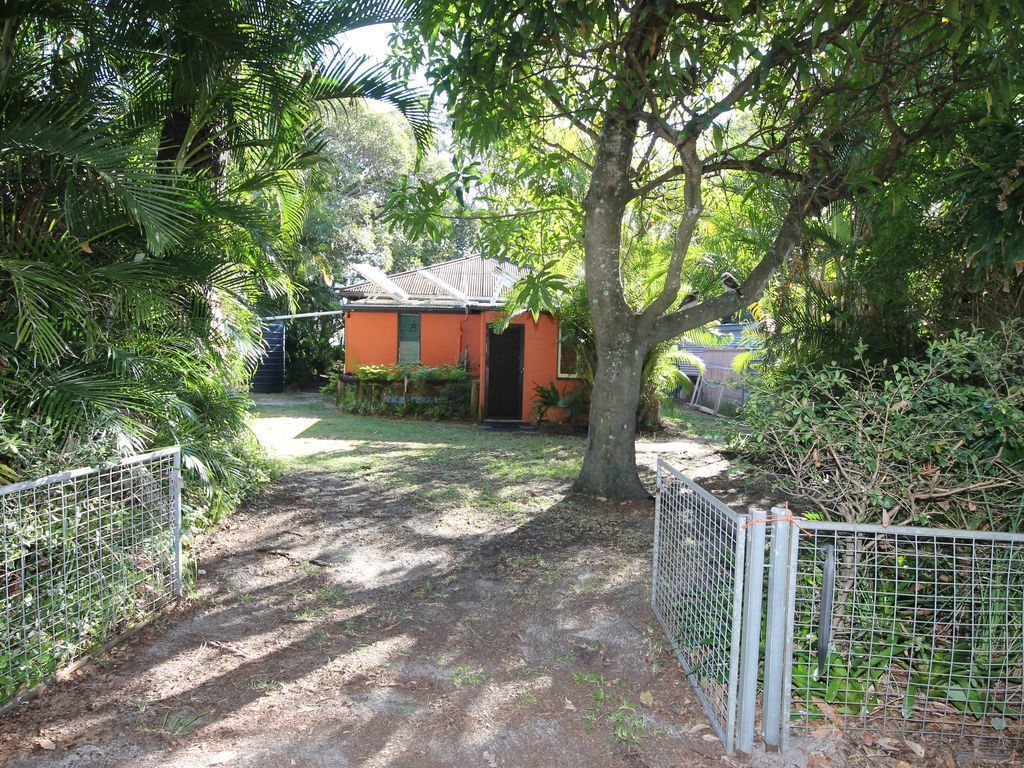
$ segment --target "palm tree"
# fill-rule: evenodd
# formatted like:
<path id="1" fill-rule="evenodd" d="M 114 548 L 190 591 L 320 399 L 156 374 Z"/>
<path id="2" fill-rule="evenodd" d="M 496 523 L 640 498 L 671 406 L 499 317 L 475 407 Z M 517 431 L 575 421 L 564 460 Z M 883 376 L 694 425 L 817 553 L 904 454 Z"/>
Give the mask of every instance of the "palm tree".
<path id="1" fill-rule="evenodd" d="M 246 373 L 258 349 L 257 312 L 263 297 L 287 295 L 291 286 L 283 269 L 298 236 L 320 157 L 320 116 L 325 105 L 368 97 L 391 103 L 407 117 L 421 146 L 430 140 L 430 121 L 421 96 L 336 44 L 337 34 L 365 25 L 408 18 L 409 6 L 392 0 L 361 0 L 351 5 L 283 0 L 181 0 L 172 4 L 130 0 L 122 4 L 17 4 L 0 13 L 0 426 L 0 472 L 8 479 L 32 466 L 33 440 L 59 448 L 93 441 L 127 450 L 148 444 L 179 441 L 195 477 L 229 482 L 246 474 L 236 438 L 244 431 Z"/>

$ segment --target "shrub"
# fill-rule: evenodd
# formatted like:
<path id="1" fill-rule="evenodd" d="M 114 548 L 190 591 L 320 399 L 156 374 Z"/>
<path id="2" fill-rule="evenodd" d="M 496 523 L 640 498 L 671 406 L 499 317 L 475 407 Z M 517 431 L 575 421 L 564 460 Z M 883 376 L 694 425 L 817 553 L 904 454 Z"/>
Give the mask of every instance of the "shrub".
<path id="1" fill-rule="evenodd" d="M 359 367 L 355 372 L 355 376 L 361 381 L 371 383 L 384 383 L 403 380 L 407 378 L 411 381 L 421 382 L 434 381 L 464 381 L 472 377 L 469 371 L 464 365 L 452 365 L 448 364 L 432 367 L 418 364 L 410 365 L 391 365 L 368 365 Z"/>
<path id="2" fill-rule="evenodd" d="M 461 365 L 454 365 L 446 364 L 435 367 L 419 366 L 413 366 L 408 370 L 408 374 L 411 379 L 415 381 L 461 381 L 470 379 L 470 374 L 467 368 Z"/>
<path id="3" fill-rule="evenodd" d="M 343 410 L 364 415 L 392 415 L 415 416 L 434 419 L 463 418 L 470 416 L 471 386 L 471 374 L 464 365 L 443 365 L 439 367 L 386 365 L 382 366 L 364 366 L 354 371 L 360 386 L 345 388 L 340 406 Z M 336 371 L 322 391 L 326 395 L 336 391 L 338 375 Z"/>
<path id="4" fill-rule="evenodd" d="M 327 373 L 327 381 L 320 389 L 321 396 L 335 398 L 338 385 L 338 377 L 343 374 L 344 365 L 344 361 L 338 361 L 331 365 Z"/>
<path id="5" fill-rule="evenodd" d="M 534 388 L 534 396 L 532 399 L 532 411 L 536 422 L 543 421 L 549 409 L 558 407 L 561 399 L 561 395 L 553 381 L 546 385 L 537 384 Z"/>
<path id="6" fill-rule="evenodd" d="M 559 408 L 562 412 L 562 418 L 566 423 L 571 423 L 587 413 L 589 406 L 589 389 L 584 382 L 580 382 L 560 393 L 556 384 L 553 380 L 546 385 L 535 384 L 532 410 L 536 422 L 542 422 L 550 408 Z"/>
<path id="7" fill-rule="evenodd" d="M 1024 321 L 1013 321 L 992 332 L 963 330 L 946 339 L 932 342 L 921 360 L 904 360 L 895 364 L 866 364 L 863 347 L 857 351 L 858 368 L 852 369 L 835 366 L 784 374 L 754 382 L 754 392 L 741 415 L 746 429 L 735 446 L 743 455 L 770 472 L 778 488 L 814 503 L 825 517 L 852 522 L 880 522 L 884 524 L 932 524 L 1000 530 L 1020 530 L 1024 508 Z"/>

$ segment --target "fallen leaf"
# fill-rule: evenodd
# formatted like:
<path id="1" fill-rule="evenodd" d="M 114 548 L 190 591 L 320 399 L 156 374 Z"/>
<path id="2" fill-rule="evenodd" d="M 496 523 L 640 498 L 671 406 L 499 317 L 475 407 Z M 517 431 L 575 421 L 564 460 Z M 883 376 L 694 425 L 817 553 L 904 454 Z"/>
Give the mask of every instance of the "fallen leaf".
<path id="1" fill-rule="evenodd" d="M 864 744 L 870 746 L 875 744 L 878 740 L 878 734 L 873 732 L 867 731 L 858 735 L 859 740 Z"/>
<path id="2" fill-rule="evenodd" d="M 567 698 L 565 698 L 565 710 L 576 711 L 576 708 L 572 702 Z"/>
<path id="3" fill-rule="evenodd" d="M 56 746 L 55 742 L 47 738 L 39 738 L 36 742 L 38 746 L 44 750 L 51 751 L 55 750 Z"/>
<path id="4" fill-rule="evenodd" d="M 833 729 L 828 727 L 820 727 L 813 730 L 811 734 L 813 738 L 818 739 L 822 739 L 829 738 L 833 733 Z"/>
<path id="5" fill-rule="evenodd" d="M 831 768 L 833 764 L 832 760 L 825 754 L 818 752 L 813 752 L 808 754 L 807 763 L 807 768 Z"/>
<path id="6" fill-rule="evenodd" d="M 718 741 L 718 736 L 714 734 L 704 734 L 701 739 L 706 742 L 714 742 Z"/>
<path id="7" fill-rule="evenodd" d="M 688 733 L 693 734 L 710 727 L 707 724 L 703 723 L 698 723 L 689 729 Z"/>
<path id="8" fill-rule="evenodd" d="M 644 706 L 649 707 L 653 707 L 654 703 L 654 699 L 653 694 L 649 691 L 644 691 L 638 696 L 639 700 Z"/>
<path id="9" fill-rule="evenodd" d="M 925 757 L 925 751 L 924 747 L 920 744 L 916 742 L 909 740 L 905 740 L 904 742 L 909 749 L 918 757 Z"/>

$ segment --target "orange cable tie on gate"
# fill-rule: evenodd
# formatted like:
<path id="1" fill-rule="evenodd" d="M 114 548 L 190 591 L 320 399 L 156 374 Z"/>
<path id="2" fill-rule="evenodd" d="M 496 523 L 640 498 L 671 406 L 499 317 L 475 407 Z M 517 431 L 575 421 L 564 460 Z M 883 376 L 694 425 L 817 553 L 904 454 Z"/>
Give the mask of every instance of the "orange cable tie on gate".
<path id="1" fill-rule="evenodd" d="M 800 519 L 791 514 L 783 517 L 767 517 L 764 519 L 759 519 L 755 520 L 749 519 L 740 527 L 745 529 L 755 524 L 765 524 L 777 522 L 792 522 L 802 534 L 809 536 L 813 536 L 810 532 L 803 529 L 800 525 Z"/>

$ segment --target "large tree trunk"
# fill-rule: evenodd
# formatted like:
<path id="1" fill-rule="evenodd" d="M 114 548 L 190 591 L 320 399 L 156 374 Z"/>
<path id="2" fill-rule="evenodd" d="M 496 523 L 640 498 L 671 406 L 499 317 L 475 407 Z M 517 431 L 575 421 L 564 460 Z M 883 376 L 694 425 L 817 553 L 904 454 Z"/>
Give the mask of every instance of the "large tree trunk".
<path id="1" fill-rule="evenodd" d="M 573 489 L 579 492 L 618 499 L 645 499 L 651 497 L 639 479 L 636 469 L 635 446 L 637 409 L 639 404 L 642 367 L 646 349 L 636 338 L 635 332 L 622 331 L 615 341 L 598 350 L 598 360 L 592 396 L 587 448 L 582 469 Z"/>
<path id="2" fill-rule="evenodd" d="M 591 182 L 585 202 L 584 234 L 585 277 L 594 333 L 597 362 L 591 402 L 587 449 L 582 470 L 574 486 L 577 492 L 620 499 L 648 498 L 648 494 L 637 476 L 635 461 L 636 413 L 639 401 L 642 366 L 647 350 L 638 328 L 638 318 L 624 298 L 620 276 L 622 224 L 629 198 L 629 173 L 636 131 L 636 119 L 618 114 L 607 119 L 597 144 Z"/>

